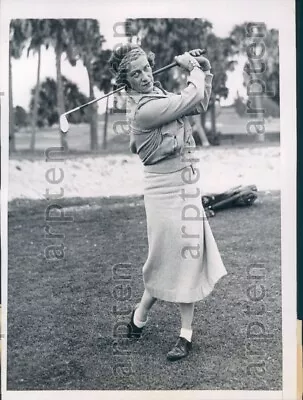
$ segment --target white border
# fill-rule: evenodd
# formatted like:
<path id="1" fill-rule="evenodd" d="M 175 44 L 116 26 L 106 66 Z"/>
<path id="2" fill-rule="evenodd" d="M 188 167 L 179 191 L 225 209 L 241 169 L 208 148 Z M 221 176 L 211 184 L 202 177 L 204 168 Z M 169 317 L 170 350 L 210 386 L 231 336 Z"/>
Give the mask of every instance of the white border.
<path id="1" fill-rule="evenodd" d="M 190 391 L 38 391 L 29 391 L 25 392 L 15 391 L 6 392 L 3 400 L 15 400 L 21 398 L 25 400 L 52 400 L 55 398 L 70 400 L 81 400 L 85 399 L 94 400 L 113 400 L 111 399 L 120 400 L 124 399 L 131 400 L 167 400 L 171 395 L 174 399 L 189 400 L 220 400 L 224 399 L 237 400 L 295 400 L 294 398 L 283 397 L 282 391 L 198 391 L 194 391 L 188 390 Z M 20 395 L 22 392 L 22 397 Z"/>
<path id="2" fill-rule="evenodd" d="M 166 399 L 168 395 L 176 398 L 217 400 L 222 399 L 243 399 L 258 400 L 271 399 L 275 400 L 282 399 L 291 400 L 296 399 L 296 209 L 296 130 L 295 33 L 295 4 L 293 0 L 242 0 L 243 6 L 247 8 L 247 21 L 251 20 L 250 7 L 260 8 L 260 21 L 262 21 L 262 12 L 274 12 L 283 22 L 280 31 L 281 137 L 281 167 L 282 191 L 281 195 L 282 225 L 282 281 L 283 293 L 282 300 L 283 320 L 282 324 L 283 340 L 283 396 L 281 391 L 207 391 L 135 391 L 38 391 L 34 392 L 24 391 L 6 391 L 6 339 L 2 341 L 2 388 L 3 398 L 11 400 L 20 399 L 42 400 L 51 399 L 55 396 L 59 399 L 80 399 L 84 396 L 88 399 L 112 398 L 138 399 L 143 397 L 150 399 Z M 123 1 L 103 0 L 101 5 L 95 0 L 86 0 L 85 4 L 71 0 L 59 1 L 39 0 L 1 0 L 1 91 L 5 92 L 1 102 L 2 181 L 1 202 L 2 274 L 2 322 L 3 332 L 6 333 L 7 286 L 7 212 L 8 162 L 8 25 L 10 18 L 47 18 L 94 17 L 115 12 L 119 22 L 119 10 L 128 7 L 130 17 L 179 17 L 190 18 L 199 17 L 197 10 L 207 6 L 208 1 L 218 2 L 218 12 L 238 12 L 232 6 L 232 0 L 207 0 L 169 1 L 153 0 L 144 4 L 144 12 L 136 13 L 137 6 L 143 7 L 141 0 Z"/>
<path id="3" fill-rule="evenodd" d="M 8 72 L 9 68 L 8 61 L 9 47 L 8 28 L 9 24 L 1 16 L 0 31 L 1 44 L 0 48 L 1 66 L 0 72 L 1 83 L 0 90 L 5 93 L 1 98 L 1 298 L 2 309 L 1 332 L 4 336 L 1 340 L 1 390 L 3 394 L 6 387 L 5 378 L 6 380 L 7 344 L 7 334 L 7 321 L 6 317 L 7 309 L 7 277 L 8 255 L 7 251 L 8 247 L 7 222 L 8 222 L 8 208 L 7 204 L 8 192 L 8 156 L 9 138 L 8 129 L 9 123 L 8 112 L 9 108 L 8 95 Z M 6 60 L 7 62 L 2 62 L 2 60 Z"/>
<path id="4" fill-rule="evenodd" d="M 280 103 L 281 117 L 280 121 L 281 143 L 281 212 L 282 274 L 282 290 L 283 288 L 282 305 L 283 365 L 283 393 L 286 400 L 291 392 L 295 399 L 296 397 L 292 390 L 297 387 L 297 375 L 295 366 L 297 363 L 297 356 L 294 351 L 295 346 L 292 340 L 296 335 L 296 253 L 297 249 L 296 236 L 296 169 L 297 165 L 296 152 L 296 134 L 297 130 L 296 121 L 296 61 L 295 32 L 295 5 L 293 2 L 292 7 L 287 8 L 284 15 L 285 21 L 281 30 L 280 39 Z M 289 70 L 288 68 L 288 60 L 292 60 Z"/>

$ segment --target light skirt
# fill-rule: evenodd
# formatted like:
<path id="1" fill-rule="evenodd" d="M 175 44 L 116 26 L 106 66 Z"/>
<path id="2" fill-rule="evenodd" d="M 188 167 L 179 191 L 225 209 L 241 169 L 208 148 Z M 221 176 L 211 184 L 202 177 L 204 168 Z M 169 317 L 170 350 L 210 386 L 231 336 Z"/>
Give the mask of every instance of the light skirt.
<path id="1" fill-rule="evenodd" d="M 163 174 L 144 172 L 144 198 L 147 221 L 147 229 L 149 250 L 147 260 L 143 267 L 143 277 L 145 288 L 153 297 L 170 302 L 187 303 L 195 302 L 203 299 L 210 294 L 218 280 L 227 273 L 223 263 L 216 243 L 202 206 L 201 199 L 199 171 L 195 170 L 195 176 L 190 166 L 179 171 Z M 197 181 L 193 183 L 187 182 Z"/>

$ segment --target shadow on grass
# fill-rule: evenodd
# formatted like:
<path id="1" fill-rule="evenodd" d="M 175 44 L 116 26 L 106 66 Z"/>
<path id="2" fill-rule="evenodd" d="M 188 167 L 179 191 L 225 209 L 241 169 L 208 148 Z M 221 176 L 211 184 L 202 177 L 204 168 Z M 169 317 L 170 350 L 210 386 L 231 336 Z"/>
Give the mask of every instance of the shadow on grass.
<path id="1" fill-rule="evenodd" d="M 196 304 L 194 325 L 193 350 L 188 359 L 175 363 L 167 363 L 166 354 L 179 335 L 180 319 L 177 305 L 160 301 L 153 307 L 143 338 L 135 342 L 117 337 L 117 323 L 121 321 L 120 332 L 129 319 L 131 307 L 138 301 L 143 290 L 141 269 L 147 255 L 147 241 L 144 205 L 142 197 L 97 199 L 63 199 L 60 203 L 73 217 L 73 223 L 52 225 L 52 231 L 64 234 L 64 238 L 50 239 L 45 238 L 45 212 L 48 201 L 16 200 L 9 204 L 8 370 L 8 390 L 118 390 L 122 389 L 141 390 L 180 389 L 211 390 L 215 389 L 282 390 L 280 242 L 280 193 L 260 194 L 259 200 L 253 207 L 220 212 L 209 221 L 228 272 L 227 276 L 221 279 L 210 296 Z M 256 306 L 263 307 L 263 313 L 257 316 L 246 312 L 257 304 L 248 297 L 248 289 L 256 283 L 264 285 L 266 295 Z M 269 340 L 254 340 L 248 336 L 248 325 L 257 321 L 274 336 Z M 64 260 L 46 261 L 44 255 L 47 246 L 63 243 L 65 247 Z M 255 263 L 262 263 L 265 271 L 262 280 L 257 282 L 248 277 L 248 268 Z M 118 279 L 113 273 L 115 264 L 127 264 L 126 273 L 130 279 Z M 117 301 L 117 291 L 125 293 L 130 293 L 126 301 Z M 125 313 L 119 316 L 114 312 L 118 310 Z M 253 368 L 257 364 L 264 367 Z"/>

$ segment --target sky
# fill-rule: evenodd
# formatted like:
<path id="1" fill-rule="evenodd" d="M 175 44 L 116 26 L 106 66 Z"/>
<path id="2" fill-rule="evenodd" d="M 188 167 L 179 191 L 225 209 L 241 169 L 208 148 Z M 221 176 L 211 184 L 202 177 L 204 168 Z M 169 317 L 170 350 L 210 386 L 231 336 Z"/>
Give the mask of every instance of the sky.
<path id="1" fill-rule="evenodd" d="M 209 20 L 213 25 L 213 30 L 215 34 L 222 37 L 226 37 L 235 25 L 243 23 L 247 21 L 265 22 L 268 28 L 272 28 L 279 29 L 282 22 L 275 11 L 273 7 L 266 7 L 266 3 L 275 4 L 280 0 L 269 0 L 262 2 L 258 0 L 248 3 L 252 5 L 247 9 L 247 3 L 242 0 L 232 0 L 228 1 L 214 0 L 200 12 L 201 17 Z M 31 53 L 28 58 L 25 53 L 20 60 L 13 60 L 12 66 L 13 82 L 13 98 L 14 106 L 19 105 L 28 110 L 29 106 L 30 92 L 35 85 L 36 81 L 37 61 L 37 55 Z M 118 22 L 123 21 L 128 17 L 134 17 L 126 7 L 119 9 L 119 15 L 111 13 L 98 19 L 100 26 L 100 30 L 106 40 L 103 48 L 112 48 L 117 44 L 126 40 L 120 37 L 114 37 L 114 25 Z M 86 71 L 80 60 L 75 67 L 72 67 L 63 55 L 62 62 L 62 74 L 77 84 L 82 92 L 88 95 L 88 79 Z M 51 48 L 48 50 L 42 49 L 41 74 L 41 82 L 46 76 L 56 78 L 55 63 L 55 56 L 54 52 Z M 231 84 L 231 92 L 229 101 L 231 101 L 237 90 L 239 91 L 243 90 L 242 81 L 242 63 L 240 63 L 234 72 L 228 77 Z M 146 8 L 142 3 L 136 9 L 137 16 L 146 16 Z M 100 112 L 104 111 L 105 104 L 102 101 L 98 103 Z M 96 88 L 95 96 L 103 95 Z M 217 9 L 221 10 L 220 14 Z M 141 13 L 139 8 L 142 8 Z M 162 14 L 163 17 L 168 17 Z"/>

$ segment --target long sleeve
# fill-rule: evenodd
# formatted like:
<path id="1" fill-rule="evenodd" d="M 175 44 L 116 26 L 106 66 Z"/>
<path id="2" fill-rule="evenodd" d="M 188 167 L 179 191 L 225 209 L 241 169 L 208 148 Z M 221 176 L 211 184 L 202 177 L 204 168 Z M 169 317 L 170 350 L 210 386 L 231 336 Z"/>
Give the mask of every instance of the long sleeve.
<path id="1" fill-rule="evenodd" d="M 201 70 L 195 67 L 190 73 L 187 79 L 188 85 L 180 94 L 172 94 L 164 98 L 154 99 L 148 102 L 138 109 L 135 117 L 136 123 L 141 129 L 153 129 L 173 121 L 186 115 L 196 106 L 202 102 L 205 96 L 205 73 Z"/>
<path id="2" fill-rule="evenodd" d="M 211 94 L 212 88 L 212 86 L 213 74 L 209 73 L 205 75 L 205 83 L 204 96 L 200 103 L 192 108 L 186 115 L 196 115 L 206 111 L 207 110 Z"/>

